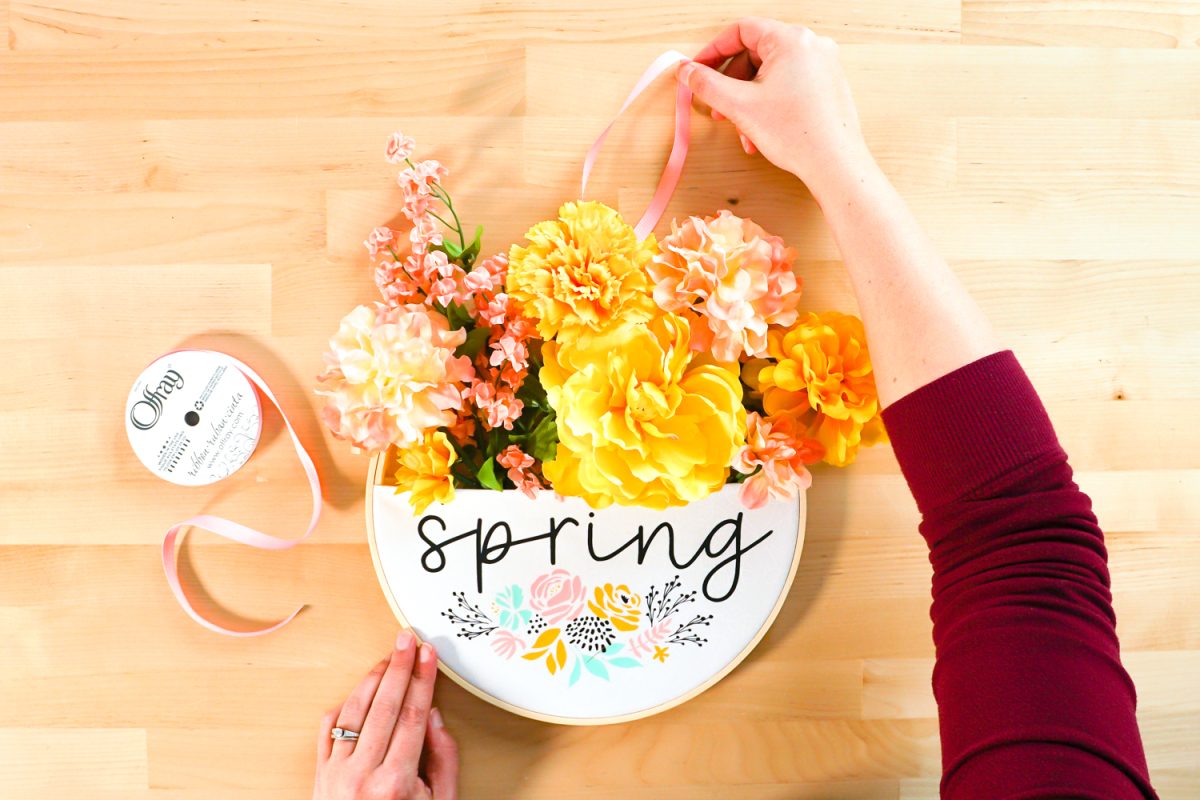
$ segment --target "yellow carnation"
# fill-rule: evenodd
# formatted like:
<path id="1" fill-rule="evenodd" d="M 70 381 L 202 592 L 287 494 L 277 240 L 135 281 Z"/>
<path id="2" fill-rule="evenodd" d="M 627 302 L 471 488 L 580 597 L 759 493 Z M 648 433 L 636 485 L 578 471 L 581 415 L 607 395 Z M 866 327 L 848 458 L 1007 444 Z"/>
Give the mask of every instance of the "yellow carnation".
<path id="1" fill-rule="evenodd" d="M 426 432 L 423 442 L 397 451 L 398 466 L 395 473 L 396 491 L 410 491 L 410 502 L 416 514 L 421 514 L 434 500 L 446 505 L 455 495 L 451 468 L 457 459 L 457 455 L 446 434 L 441 431 Z"/>
<path id="2" fill-rule="evenodd" d="M 559 442 L 555 459 L 542 465 L 544 473 L 559 494 L 582 497 L 596 509 L 613 503 L 662 509 L 698 500 L 722 488 L 733 457 L 744 443 L 746 426 L 740 383 L 733 366 L 691 361 L 688 322 L 675 314 L 664 314 L 642 325 L 627 325 L 586 343 L 547 342 L 542 346 L 545 365 L 540 376 L 556 411 Z"/>
<path id="3" fill-rule="evenodd" d="M 771 330 L 768 342 L 770 362 L 755 360 L 743 368 L 744 378 L 753 391 L 761 393 L 764 411 L 769 417 L 790 416 L 803 426 L 807 436 L 820 442 L 826 448 L 825 461 L 836 466 L 846 466 L 854 461 L 859 447 L 886 440 L 863 324 L 857 317 L 834 312 L 818 315 L 810 312 L 801 317 L 795 325 L 785 330 Z"/>
<path id="4" fill-rule="evenodd" d="M 646 266 L 658 250 L 653 235 L 640 242 L 634 231 L 615 210 L 599 202 L 568 202 L 560 208 L 558 219 L 538 223 L 526 233 L 527 247 L 512 245 L 505 288 L 525 316 L 535 321 L 542 339 L 558 338 L 565 341 L 603 333 L 622 323 L 644 323 L 656 313 Z"/>

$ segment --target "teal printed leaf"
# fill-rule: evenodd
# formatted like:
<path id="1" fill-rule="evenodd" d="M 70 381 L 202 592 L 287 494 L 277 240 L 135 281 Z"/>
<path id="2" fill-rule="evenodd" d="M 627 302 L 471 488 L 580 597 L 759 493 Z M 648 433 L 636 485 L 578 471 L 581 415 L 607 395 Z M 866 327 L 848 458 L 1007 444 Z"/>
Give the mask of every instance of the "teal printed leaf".
<path id="1" fill-rule="evenodd" d="M 608 664 L 614 667 L 623 668 L 627 668 L 642 667 L 641 663 L 635 659 L 627 656 L 621 656 L 609 660 Z"/>
<path id="2" fill-rule="evenodd" d="M 512 630 L 516 630 L 519 626 L 517 619 L 512 613 L 506 610 L 500 612 L 498 620 L 500 626 Z"/>
<path id="3" fill-rule="evenodd" d="M 586 669 L 594 675 L 606 681 L 610 680 L 607 669 L 600 660 L 593 658 L 588 658 L 583 661 Z"/>
<path id="4" fill-rule="evenodd" d="M 489 457 L 480 467 L 477 473 L 477 477 L 481 486 L 488 489 L 501 490 L 502 486 L 496 475 L 494 457 Z"/>
<path id="5" fill-rule="evenodd" d="M 573 686 L 578 680 L 581 674 L 582 659 L 576 657 L 574 666 L 568 682 L 568 687 Z"/>
<path id="6" fill-rule="evenodd" d="M 606 656 L 613 656 L 623 649 L 624 644 L 619 642 L 614 642 L 602 653 Z"/>
<path id="7" fill-rule="evenodd" d="M 511 586 L 511 608 L 516 609 L 520 608 L 523 603 L 523 593 L 520 587 L 515 584 Z"/>
<path id="8" fill-rule="evenodd" d="M 532 612 L 527 609 L 523 609 L 519 611 L 520 623 L 523 625 L 528 624 L 532 616 Z"/>

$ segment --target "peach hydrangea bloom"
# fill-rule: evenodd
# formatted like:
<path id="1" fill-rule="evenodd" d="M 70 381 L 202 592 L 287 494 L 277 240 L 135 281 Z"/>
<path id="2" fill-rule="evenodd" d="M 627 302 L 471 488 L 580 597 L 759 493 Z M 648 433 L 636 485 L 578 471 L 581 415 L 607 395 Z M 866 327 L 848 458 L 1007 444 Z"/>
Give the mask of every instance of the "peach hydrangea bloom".
<path id="1" fill-rule="evenodd" d="M 644 268 L 657 250 L 653 235 L 639 242 L 636 233 L 615 210 L 597 201 L 564 203 L 556 219 L 538 223 L 525 234 L 528 246 L 511 246 L 506 284 L 507 292 L 523 316 L 535 320 L 542 339 L 558 338 L 565 341 L 602 334 L 619 324 L 647 322 L 656 312 L 650 293 L 650 283 Z"/>
<path id="2" fill-rule="evenodd" d="M 767 352 L 767 330 L 769 325 L 790 326 L 797 317 L 796 307 L 800 297 L 800 282 L 793 270 L 794 250 L 785 246 L 781 237 L 771 235 L 753 222 L 723 210 L 713 217 L 688 217 L 682 224 L 672 223 L 672 232 L 660 242 L 660 251 L 646 268 L 655 284 L 654 299 L 662 309 L 687 316 L 693 328 L 693 348 L 709 349 L 719 361 L 735 361 L 744 354 L 757 357 Z"/>
<path id="3" fill-rule="evenodd" d="M 773 421 L 765 419 L 754 411 L 747 414 L 746 445 L 739 450 L 733 461 L 733 469 L 749 476 L 742 484 L 739 496 L 745 506 L 752 509 L 762 507 L 769 499 L 782 500 L 794 499 L 811 485 L 811 475 L 806 465 L 820 461 L 824 454 L 824 448 L 817 442 L 797 434 L 795 419 L 785 415 Z"/>
<path id="4" fill-rule="evenodd" d="M 458 456 L 446 434 L 441 431 L 428 431 L 419 443 L 397 450 L 397 468 L 395 474 L 396 492 L 410 491 L 410 503 L 416 514 L 422 514 L 432 502 L 447 504 L 454 498 L 454 485 L 451 470 Z"/>
<path id="5" fill-rule="evenodd" d="M 860 447 L 886 440 L 871 363 L 862 322 L 855 316 L 832 312 L 819 315 L 809 312 L 787 330 L 772 330 L 769 336 L 769 360 L 764 367 L 758 362 L 743 368 L 743 379 L 754 390 L 761 392 L 764 411 L 773 420 L 787 415 L 795 419 L 807 437 L 817 440 L 825 449 L 824 461 L 835 466 L 845 466 L 853 462 Z"/>
<path id="6" fill-rule="evenodd" d="M 421 305 L 385 306 L 359 306 L 343 318 L 325 356 L 327 369 L 318 379 L 322 385 L 316 392 L 328 399 L 321 416 L 336 437 L 350 441 L 356 450 L 381 451 L 393 444 L 403 448 L 421 442 L 428 430 L 453 424 L 462 405 L 462 388 L 475 374 L 469 358 L 455 356 L 455 349 L 465 341 L 465 331 L 450 329 L 445 317 Z"/>

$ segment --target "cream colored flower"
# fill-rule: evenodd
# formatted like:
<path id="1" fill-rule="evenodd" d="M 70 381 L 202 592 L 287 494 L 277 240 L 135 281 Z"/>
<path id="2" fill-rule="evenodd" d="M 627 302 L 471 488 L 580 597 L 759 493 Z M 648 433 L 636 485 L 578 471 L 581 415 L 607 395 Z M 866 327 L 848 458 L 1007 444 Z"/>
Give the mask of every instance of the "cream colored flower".
<path id="1" fill-rule="evenodd" d="M 465 341 L 465 331 L 451 331 L 445 318 L 422 305 L 388 306 L 359 306 L 344 317 L 325 357 L 327 369 L 318 379 L 322 385 L 316 392 L 328 399 L 321 416 L 336 437 L 348 440 L 358 449 L 380 451 L 393 444 L 402 448 L 423 441 L 427 430 L 452 426 L 462 405 L 462 387 L 474 374 L 469 358 L 455 356 L 455 349 Z"/>

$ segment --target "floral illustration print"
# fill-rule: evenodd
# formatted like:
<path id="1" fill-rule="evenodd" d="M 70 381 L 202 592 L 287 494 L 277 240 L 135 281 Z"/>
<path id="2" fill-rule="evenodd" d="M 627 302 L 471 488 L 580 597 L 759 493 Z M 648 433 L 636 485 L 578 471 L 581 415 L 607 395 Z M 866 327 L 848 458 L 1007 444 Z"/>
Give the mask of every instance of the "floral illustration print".
<path id="1" fill-rule="evenodd" d="M 683 614 L 680 610 L 696 601 L 696 591 L 684 591 L 678 575 L 660 586 L 651 586 L 643 596 L 624 583 L 604 583 L 587 589 L 581 578 L 559 567 L 535 578 L 526 588 L 514 583 L 500 589 L 490 603 L 490 615 L 468 600 L 464 592 L 453 592 L 454 605 L 442 613 L 456 629 L 456 636 L 470 640 L 487 637 L 494 655 L 506 660 L 516 658 L 543 666 L 550 676 L 567 675 L 568 686 L 574 686 L 585 673 L 608 682 L 613 671 L 666 663 L 674 647 L 702 646 L 709 640 L 701 634 L 714 618 L 711 614 Z"/>

